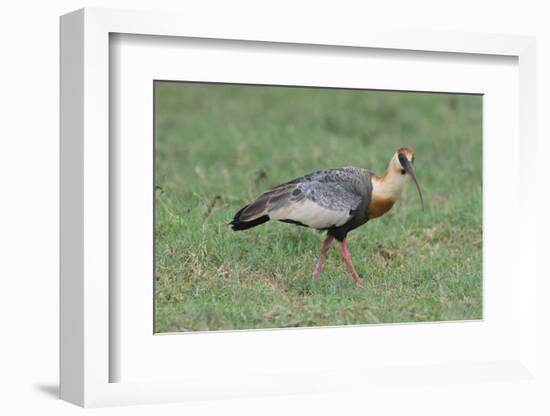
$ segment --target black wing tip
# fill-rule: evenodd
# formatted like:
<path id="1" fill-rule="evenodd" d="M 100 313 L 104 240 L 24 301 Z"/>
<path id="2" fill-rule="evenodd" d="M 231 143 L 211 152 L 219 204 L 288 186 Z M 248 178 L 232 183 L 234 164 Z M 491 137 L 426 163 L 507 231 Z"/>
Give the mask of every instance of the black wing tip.
<path id="1" fill-rule="evenodd" d="M 264 223 L 270 220 L 269 216 L 265 215 L 250 221 L 244 221 L 240 220 L 240 216 L 242 213 L 249 205 L 246 205 L 239 210 L 235 215 L 233 219 L 229 224 L 234 231 L 239 231 L 248 229 Z"/>
<path id="2" fill-rule="evenodd" d="M 269 215 L 265 215 L 250 221 L 242 221 L 235 218 L 229 224 L 234 231 L 239 231 L 248 229 L 264 223 L 270 220 Z"/>

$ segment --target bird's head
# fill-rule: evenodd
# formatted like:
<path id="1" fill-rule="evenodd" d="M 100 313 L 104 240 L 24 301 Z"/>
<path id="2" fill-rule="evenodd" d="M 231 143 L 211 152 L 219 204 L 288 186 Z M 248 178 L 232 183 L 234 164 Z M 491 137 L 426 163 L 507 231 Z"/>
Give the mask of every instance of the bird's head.
<path id="1" fill-rule="evenodd" d="M 403 177 L 408 174 L 414 181 L 418 191 L 422 208 L 424 210 L 424 205 L 422 193 L 413 167 L 415 156 L 412 150 L 406 147 L 402 147 L 397 150 L 390 162 L 390 169 L 393 175 L 400 175 Z"/>

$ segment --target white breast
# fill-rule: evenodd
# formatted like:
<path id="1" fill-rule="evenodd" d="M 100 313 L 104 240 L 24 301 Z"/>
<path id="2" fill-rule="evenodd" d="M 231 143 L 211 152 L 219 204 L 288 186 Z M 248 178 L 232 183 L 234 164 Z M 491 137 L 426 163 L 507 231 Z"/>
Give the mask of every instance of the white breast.
<path id="1" fill-rule="evenodd" d="M 314 202 L 304 198 L 300 201 L 278 209 L 268 212 L 270 219 L 279 220 L 290 220 L 299 222 L 312 228 L 321 229 L 342 225 L 346 223 L 350 217 L 349 211 L 338 211 L 322 207 Z"/>

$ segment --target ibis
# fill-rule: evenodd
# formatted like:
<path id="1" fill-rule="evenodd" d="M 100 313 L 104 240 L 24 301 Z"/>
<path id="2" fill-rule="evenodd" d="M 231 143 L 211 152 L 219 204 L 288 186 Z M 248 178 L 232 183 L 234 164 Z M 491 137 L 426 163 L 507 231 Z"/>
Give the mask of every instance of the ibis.
<path id="1" fill-rule="evenodd" d="M 372 219 L 382 216 L 392 208 L 404 189 L 408 177 L 412 178 L 417 188 L 422 209 L 424 209 L 423 197 L 413 165 L 415 156 L 409 148 L 402 147 L 397 150 L 391 158 L 384 176 L 377 175 L 367 169 L 355 167 L 346 167 L 322 170 L 310 173 L 277 186 L 261 195 L 255 200 L 238 211 L 230 223 L 233 230 L 238 231 L 249 229 L 271 220 L 275 220 L 319 230 L 326 231 L 326 237 L 322 245 L 319 258 L 313 273 L 314 278 L 320 274 L 330 246 L 335 238 L 341 243 L 342 256 L 355 282 L 359 286 L 362 279 L 354 267 L 346 241 L 347 234 Z"/>

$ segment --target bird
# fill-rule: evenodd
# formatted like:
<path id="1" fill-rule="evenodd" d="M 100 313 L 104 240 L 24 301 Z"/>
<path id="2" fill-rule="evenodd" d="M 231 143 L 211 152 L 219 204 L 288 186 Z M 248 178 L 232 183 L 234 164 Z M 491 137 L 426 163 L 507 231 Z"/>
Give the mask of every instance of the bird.
<path id="1" fill-rule="evenodd" d="M 343 258 L 357 286 L 361 286 L 362 278 L 354 267 L 346 240 L 348 233 L 373 219 L 381 217 L 391 209 L 400 196 L 409 177 L 413 180 L 417 188 L 422 210 L 424 210 L 424 200 L 414 167 L 415 155 L 411 148 L 401 147 L 391 157 L 384 175 L 380 176 L 367 169 L 351 166 L 321 170 L 304 175 L 279 185 L 258 196 L 254 201 L 238 210 L 229 224 L 234 231 L 247 230 L 272 220 L 307 227 L 326 232 L 318 260 L 312 275 L 315 280 L 321 273 L 326 256 L 334 239 L 340 242 Z"/>

